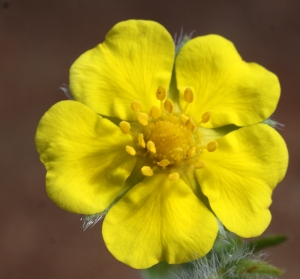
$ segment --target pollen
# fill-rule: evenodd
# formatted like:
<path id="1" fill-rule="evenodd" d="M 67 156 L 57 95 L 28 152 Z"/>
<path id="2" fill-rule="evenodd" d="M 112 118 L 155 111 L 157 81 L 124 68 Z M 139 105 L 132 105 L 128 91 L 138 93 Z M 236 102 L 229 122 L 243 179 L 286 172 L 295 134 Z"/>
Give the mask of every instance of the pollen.
<path id="1" fill-rule="evenodd" d="M 138 136 L 138 143 L 141 147 L 145 148 L 146 145 L 144 140 L 144 136 L 141 132 Z"/>
<path id="2" fill-rule="evenodd" d="M 166 97 L 166 88 L 165 90 L 164 85 L 163 87 L 162 85 L 158 87 L 156 94 L 156 98 L 161 101 L 163 101 Z"/>
<path id="3" fill-rule="evenodd" d="M 129 132 L 131 128 L 131 127 L 130 123 L 129 123 L 125 121 L 121 121 L 119 124 L 119 126 L 122 132 L 125 134 L 129 133 Z"/>
<path id="4" fill-rule="evenodd" d="M 213 142 L 209 142 L 207 145 L 207 150 L 210 152 L 214 152 L 218 147 L 218 142 L 216 141 L 211 141 Z"/>
<path id="5" fill-rule="evenodd" d="M 154 141 L 148 141 L 147 144 L 147 149 L 152 153 L 156 153 L 156 148 L 154 143 L 152 142 Z"/>
<path id="6" fill-rule="evenodd" d="M 167 99 L 164 103 L 164 109 L 171 114 L 172 114 L 173 110 L 174 110 L 174 106 L 171 100 L 169 99 Z"/>
<path id="7" fill-rule="evenodd" d="M 147 126 L 148 124 L 149 117 L 148 114 L 141 112 L 137 112 L 137 118 L 138 122 L 144 126 Z"/>
<path id="8" fill-rule="evenodd" d="M 169 174 L 168 178 L 171 180 L 175 181 L 179 179 L 179 175 L 178 172 L 173 172 Z"/>
<path id="9" fill-rule="evenodd" d="M 170 180 L 175 181 L 179 179 L 181 171 L 185 169 L 184 166 L 192 166 L 196 169 L 201 169 L 205 167 L 205 162 L 201 161 L 201 154 L 204 149 L 210 152 L 214 152 L 218 147 L 218 141 L 212 141 L 204 146 L 200 145 L 201 141 L 201 135 L 197 131 L 198 125 L 210 121 L 212 114 L 210 110 L 203 113 L 200 122 L 194 122 L 193 115 L 189 115 L 186 111 L 188 107 L 194 101 L 194 94 L 191 88 L 187 87 L 184 92 L 185 107 L 181 113 L 174 109 L 174 104 L 170 99 L 166 99 L 167 92 L 164 86 L 159 86 L 156 92 L 156 98 L 159 102 L 161 106 L 153 105 L 151 108 L 149 114 L 142 110 L 143 104 L 138 100 L 131 101 L 131 108 L 135 114 L 137 121 L 140 125 L 133 125 L 131 129 L 131 124 L 126 121 L 121 121 L 119 125 L 121 130 L 125 134 L 131 134 L 134 147 L 127 145 L 125 149 L 128 154 L 132 156 L 138 156 L 142 160 L 146 162 L 146 166 L 141 168 L 142 175 L 150 177 L 154 175 L 154 172 L 165 172 Z"/>
<path id="10" fill-rule="evenodd" d="M 161 161 L 157 163 L 157 165 L 163 167 L 163 168 L 169 165 L 170 165 L 170 161 L 168 159 L 165 159 L 161 160 Z"/>
<path id="11" fill-rule="evenodd" d="M 201 161 L 197 162 L 194 164 L 195 169 L 200 169 L 204 167 L 205 166 L 205 162 Z"/>
<path id="12" fill-rule="evenodd" d="M 142 107 L 142 103 L 138 100 L 134 100 L 133 102 L 132 100 L 131 106 L 132 110 L 133 110 L 137 112 L 141 111 Z"/>
<path id="13" fill-rule="evenodd" d="M 191 88 L 186 88 L 186 90 L 184 92 L 184 98 L 187 103 L 192 103 L 194 99 L 194 94 Z"/>
<path id="14" fill-rule="evenodd" d="M 212 113 L 209 111 L 205 112 L 202 116 L 202 123 L 206 123 L 210 120 Z"/>
<path id="15" fill-rule="evenodd" d="M 142 170 L 142 174 L 145 176 L 148 176 L 149 177 L 153 175 L 153 170 L 148 166 L 144 166 L 143 168 L 142 166 L 141 172 Z"/>
<path id="16" fill-rule="evenodd" d="M 193 132 L 195 131 L 196 125 L 193 120 L 189 118 L 186 122 L 185 124 L 188 129 Z"/>
<path id="17" fill-rule="evenodd" d="M 161 116 L 161 112 L 160 108 L 156 106 L 152 106 L 150 113 L 150 116 L 154 119 L 156 119 L 160 117 Z"/>
<path id="18" fill-rule="evenodd" d="M 130 146 L 126 146 L 126 148 L 125 148 L 127 153 L 133 156 L 136 155 L 136 152 L 134 148 Z"/>
<path id="19" fill-rule="evenodd" d="M 191 148 L 195 146 L 194 138 L 192 133 L 186 126 L 182 124 L 181 120 L 177 116 L 169 115 L 164 115 L 159 121 L 153 122 L 146 126 L 144 134 L 145 138 L 148 141 L 147 146 L 150 140 L 154 144 L 156 149 L 156 155 L 152 158 L 159 162 L 157 166 L 166 167 L 169 165 L 178 165 L 188 157 L 188 153 Z"/>

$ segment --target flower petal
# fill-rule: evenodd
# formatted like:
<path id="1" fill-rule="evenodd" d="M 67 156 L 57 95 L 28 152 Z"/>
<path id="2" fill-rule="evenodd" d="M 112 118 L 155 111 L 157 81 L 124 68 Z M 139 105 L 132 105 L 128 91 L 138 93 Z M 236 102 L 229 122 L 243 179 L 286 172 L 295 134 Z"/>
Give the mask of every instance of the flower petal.
<path id="1" fill-rule="evenodd" d="M 218 149 L 214 152 L 210 153 L 206 151 L 202 153 L 201 158 L 206 164 L 204 168 L 195 171 L 197 178 L 203 192 L 208 198 L 211 208 L 222 223 L 231 231 L 242 237 L 252 237 L 260 235 L 267 227 L 271 219 L 270 213 L 268 209 L 271 203 L 271 194 L 277 183 L 282 180 L 286 172 L 288 161 L 288 155 L 285 143 L 281 136 L 272 128 L 264 124 L 253 125 L 236 130 L 217 140 L 219 145 Z"/>
<path id="2" fill-rule="evenodd" d="M 73 101 L 63 101 L 56 104 L 48 110 L 42 118 L 39 124 L 36 135 L 36 144 L 41 160 L 45 165 L 47 170 L 46 181 L 46 187 L 48 195 L 57 205 L 66 210 L 71 212 L 83 214 L 92 214 L 101 212 L 117 197 L 124 184 L 126 179 L 130 174 L 134 166 L 136 159 L 125 152 L 125 146 L 132 144 L 132 140 L 131 136 L 122 134 L 119 128 L 110 121 L 99 116 L 81 103 Z"/>
<path id="3" fill-rule="evenodd" d="M 212 111 L 212 119 L 206 124 L 202 124 L 203 127 L 218 127 L 229 124 L 234 124 L 238 126 L 243 126 L 255 124 L 262 121 L 270 116 L 274 111 L 277 105 L 280 94 L 280 85 L 278 79 L 274 74 L 257 64 L 244 62 L 231 42 L 220 36 L 216 35 L 208 35 L 193 39 L 185 44 L 179 53 L 176 60 L 176 71 L 177 85 L 181 95 L 180 102 L 182 109 L 185 105 L 183 94 L 184 90 L 189 86 L 195 93 L 194 100 L 188 107 L 187 113 L 194 116 L 196 122 L 200 121 L 203 113 L 207 111 Z"/>
<path id="4" fill-rule="evenodd" d="M 193 193 L 191 189 L 180 179 L 176 181 L 169 180 L 167 174 L 163 173 L 158 173 L 133 187 L 120 201 L 111 208 L 104 221 L 103 226 L 103 234 L 106 245 L 112 254 L 119 260 L 135 268 L 147 268 L 161 261 L 166 261 L 171 264 L 177 264 L 190 261 L 198 257 L 203 256 L 210 251 L 215 240 L 218 228 L 216 220 L 214 216 Z"/>
<path id="5" fill-rule="evenodd" d="M 148 113 L 154 104 L 160 104 L 156 97 L 156 91 L 160 85 L 169 86 L 174 59 L 174 44 L 172 38 L 165 28 L 156 22 L 136 20 L 128 20 L 117 24 L 107 33 L 104 43 L 99 45 L 93 49 L 88 51 L 79 57 L 72 66 L 70 72 L 70 89 L 76 100 L 85 104 L 99 114 L 113 117 L 117 117 L 124 120 L 136 120 L 135 115 L 132 111 L 130 105 L 133 100 L 140 100 L 143 105 L 143 111 Z"/>

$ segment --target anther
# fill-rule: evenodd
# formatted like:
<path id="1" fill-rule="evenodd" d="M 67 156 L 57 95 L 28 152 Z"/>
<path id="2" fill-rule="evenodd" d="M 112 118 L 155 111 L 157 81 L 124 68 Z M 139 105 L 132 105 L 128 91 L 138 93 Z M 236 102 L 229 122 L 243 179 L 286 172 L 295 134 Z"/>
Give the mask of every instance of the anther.
<path id="1" fill-rule="evenodd" d="M 192 89 L 188 87 L 188 88 L 185 89 L 184 94 L 184 98 L 187 103 L 192 103 L 194 98 L 194 95 Z"/>
<path id="2" fill-rule="evenodd" d="M 170 173 L 168 177 L 169 179 L 174 181 L 179 179 L 179 175 L 178 172 L 172 172 L 171 175 Z"/>
<path id="3" fill-rule="evenodd" d="M 170 161 L 168 159 L 164 159 L 159 162 L 157 162 L 157 165 L 164 168 L 169 165 L 170 165 Z"/>
<path id="4" fill-rule="evenodd" d="M 195 147 L 191 147 L 193 148 L 190 148 L 188 152 L 188 156 L 186 157 L 190 158 L 194 156 L 196 152 L 196 148 Z"/>
<path id="5" fill-rule="evenodd" d="M 141 132 L 138 136 L 138 142 L 141 147 L 145 148 L 146 145 L 145 144 L 144 136 Z"/>
<path id="6" fill-rule="evenodd" d="M 184 114 L 181 114 L 180 117 L 181 120 L 184 124 L 188 121 L 189 117 Z"/>
<path id="7" fill-rule="evenodd" d="M 212 141 L 208 143 L 207 146 L 207 150 L 210 152 L 214 152 L 218 147 L 218 142 L 216 141 Z"/>
<path id="8" fill-rule="evenodd" d="M 203 123 L 206 123 L 211 119 L 212 113 L 211 111 L 208 111 L 202 114 L 202 118 L 201 121 L 200 121 L 196 124 L 199 125 Z"/>
<path id="9" fill-rule="evenodd" d="M 144 176 L 148 176 L 149 177 L 153 175 L 153 171 L 149 166 L 145 166 L 141 168 L 142 173 Z"/>
<path id="10" fill-rule="evenodd" d="M 119 124 L 119 126 L 122 132 L 125 134 L 129 133 L 129 132 L 131 128 L 131 127 L 130 123 L 125 121 L 121 121 Z"/>
<path id="11" fill-rule="evenodd" d="M 166 97 L 166 88 L 165 90 L 164 86 L 161 85 L 157 90 L 156 94 L 156 98 L 159 100 L 160 100 L 161 113 L 162 113 L 164 109 L 164 105 L 163 102 Z"/>
<path id="12" fill-rule="evenodd" d="M 157 119 L 159 116 L 160 118 L 161 112 L 160 108 L 156 106 L 152 106 L 150 113 L 150 115 L 153 119 Z"/>
<path id="13" fill-rule="evenodd" d="M 185 124 L 188 129 L 193 132 L 195 131 L 196 126 L 194 122 L 190 117 Z"/>
<path id="14" fill-rule="evenodd" d="M 136 152 L 134 148 L 130 146 L 126 146 L 126 148 L 125 148 L 127 153 L 133 156 L 136 155 Z"/>
<path id="15" fill-rule="evenodd" d="M 133 102 L 132 100 L 131 107 L 132 109 L 137 112 L 141 111 L 142 107 L 142 103 L 138 100 L 134 100 Z"/>
<path id="16" fill-rule="evenodd" d="M 162 85 L 158 87 L 156 94 L 156 98 L 161 101 L 163 101 L 166 97 L 166 88 L 165 90 L 164 85 L 163 87 Z"/>
<path id="17" fill-rule="evenodd" d="M 172 114 L 173 110 L 174 110 L 174 106 L 171 100 L 169 99 L 167 99 L 164 103 L 164 109 L 171 114 Z"/>
<path id="18" fill-rule="evenodd" d="M 137 111 L 139 112 L 136 113 L 138 122 L 144 126 L 147 126 L 148 124 L 149 117 L 148 114 Z"/>
<path id="19" fill-rule="evenodd" d="M 156 149 L 155 145 L 152 141 L 148 141 L 147 144 L 147 149 L 152 153 L 156 153 Z"/>
<path id="20" fill-rule="evenodd" d="M 209 111 L 205 112 L 202 116 L 202 123 L 207 123 L 210 119 L 212 115 L 211 111 Z"/>
<path id="21" fill-rule="evenodd" d="M 205 162 L 201 161 L 197 162 L 194 164 L 195 169 L 200 169 L 204 167 L 206 165 Z"/>

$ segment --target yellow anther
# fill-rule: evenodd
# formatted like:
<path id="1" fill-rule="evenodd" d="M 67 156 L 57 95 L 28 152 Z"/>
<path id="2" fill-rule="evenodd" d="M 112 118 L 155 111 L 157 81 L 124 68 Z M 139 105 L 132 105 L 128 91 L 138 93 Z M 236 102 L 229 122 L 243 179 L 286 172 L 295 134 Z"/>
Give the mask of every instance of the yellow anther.
<path id="1" fill-rule="evenodd" d="M 195 169 L 200 169 L 204 167 L 206 165 L 205 162 L 201 161 L 197 162 L 194 164 Z"/>
<path id="2" fill-rule="evenodd" d="M 196 152 L 196 148 L 195 147 L 191 147 L 193 148 L 190 148 L 188 152 L 188 156 L 186 157 L 190 158 L 194 156 Z"/>
<path id="3" fill-rule="evenodd" d="M 161 167 L 165 167 L 169 165 L 170 165 L 170 161 L 168 159 L 164 159 L 162 160 L 156 164 Z"/>
<path id="4" fill-rule="evenodd" d="M 166 97 L 166 88 L 165 90 L 164 85 L 163 87 L 162 85 L 158 87 L 156 94 L 156 98 L 161 101 L 163 101 Z"/>
<path id="5" fill-rule="evenodd" d="M 126 146 L 126 152 L 131 155 L 133 156 L 136 155 L 136 152 L 134 148 L 130 146 Z"/>
<path id="6" fill-rule="evenodd" d="M 181 120 L 184 124 L 188 121 L 189 117 L 184 114 L 181 114 L 180 117 Z"/>
<path id="7" fill-rule="evenodd" d="M 174 181 L 179 179 L 179 175 L 178 172 L 174 172 L 170 174 L 169 175 L 168 177 L 169 179 Z"/>
<path id="8" fill-rule="evenodd" d="M 156 153 L 156 149 L 155 145 L 152 141 L 148 141 L 147 144 L 147 149 L 152 153 Z"/>
<path id="9" fill-rule="evenodd" d="M 184 94 L 184 100 L 188 103 L 192 103 L 194 98 L 194 94 L 191 88 L 190 89 L 189 87 L 185 89 Z"/>
<path id="10" fill-rule="evenodd" d="M 174 106 L 171 100 L 169 99 L 167 99 L 164 103 L 164 109 L 171 114 L 172 114 L 173 110 L 174 110 Z"/>
<path id="11" fill-rule="evenodd" d="M 149 166 L 145 166 L 141 168 L 142 173 L 144 176 L 148 176 L 149 177 L 153 175 L 153 171 Z"/>
<path id="12" fill-rule="evenodd" d="M 196 126 L 194 122 L 190 117 L 185 124 L 188 129 L 193 132 L 195 131 Z"/>
<path id="13" fill-rule="evenodd" d="M 136 113 L 138 122 L 144 126 L 147 126 L 148 124 L 149 117 L 148 114 L 140 112 L 138 112 Z"/>
<path id="14" fill-rule="evenodd" d="M 210 152 L 214 152 L 218 147 L 218 142 L 216 141 L 212 141 L 208 143 L 207 146 L 207 150 Z"/>
<path id="15" fill-rule="evenodd" d="M 141 132 L 138 136 L 138 142 L 141 147 L 145 148 L 146 145 L 145 144 L 144 136 Z"/>
<path id="16" fill-rule="evenodd" d="M 137 112 L 141 111 L 142 107 L 142 103 L 138 100 L 134 100 L 133 102 L 132 100 L 131 106 L 132 110 L 133 110 Z"/>
<path id="17" fill-rule="evenodd" d="M 157 119 L 159 116 L 160 118 L 161 112 L 160 108 L 156 106 L 152 106 L 150 113 L 150 115 L 153 119 Z"/>
<path id="18" fill-rule="evenodd" d="M 131 128 L 131 127 L 130 123 L 129 123 L 125 121 L 121 121 L 119 124 L 119 126 L 122 132 L 125 134 L 129 133 L 129 132 Z"/>
<path id="19" fill-rule="evenodd" d="M 201 123 L 207 123 L 210 119 L 212 115 L 213 114 L 209 111 L 206 112 L 202 114 L 202 119 Z"/>

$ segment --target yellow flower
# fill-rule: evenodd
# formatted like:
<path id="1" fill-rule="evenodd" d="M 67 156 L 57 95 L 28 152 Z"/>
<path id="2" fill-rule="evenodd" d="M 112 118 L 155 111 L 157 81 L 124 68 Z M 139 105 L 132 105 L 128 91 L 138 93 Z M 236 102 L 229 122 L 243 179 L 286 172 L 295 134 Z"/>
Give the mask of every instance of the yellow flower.
<path id="1" fill-rule="evenodd" d="M 280 95 L 280 85 L 275 75 L 257 64 L 244 62 L 239 55 L 231 42 L 217 35 L 202 36 L 188 41 L 176 56 L 174 43 L 170 35 L 160 24 L 150 21 L 129 20 L 116 25 L 109 31 L 103 43 L 81 55 L 72 66 L 70 72 L 70 89 L 76 101 L 63 101 L 56 104 L 42 117 L 37 130 L 36 143 L 41 159 L 47 168 L 46 185 L 48 196 L 59 206 L 68 211 L 81 214 L 97 214 L 113 204 L 105 218 L 103 225 L 103 236 L 107 247 L 117 259 L 135 268 L 147 268 L 161 261 L 166 261 L 172 264 L 186 262 L 205 255 L 212 247 L 218 231 L 217 217 L 228 230 L 242 237 L 260 236 L 272 219 L 269 210 L 272 191 L 276 185 L 285 175 L 288 157 L 286 146 L 282 138 L 272 127 L 261 123 L 274 112 Z"/>

